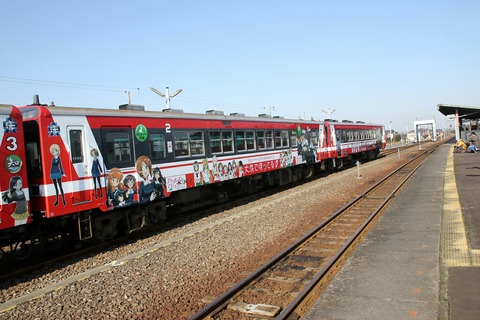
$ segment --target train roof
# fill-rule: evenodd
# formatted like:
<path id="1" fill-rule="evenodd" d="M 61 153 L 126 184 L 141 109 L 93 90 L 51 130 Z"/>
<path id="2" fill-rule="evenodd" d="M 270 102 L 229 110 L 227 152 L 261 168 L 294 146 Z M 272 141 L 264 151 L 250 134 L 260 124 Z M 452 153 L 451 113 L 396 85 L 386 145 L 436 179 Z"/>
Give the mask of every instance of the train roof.
<path id="1" fill-rule="evenodd" d="M 282 117 L 272 117 L 268 115 L 262 114 L 258 116 L 248 116 L 238 113 L 233 113 L 227 116 L 220 111 L 212 110 L 208 110 L 205 114 L 199 113 L 186 113 L 181 110 L 175 109 L 165 109 L 161 111 L 150 111 L 134 109 L 103 109 L 95 108 L 73 107 L 38 105 L 28 105 L 20 108 L 25 118 L 33 118 L 40 114 L 40 108 L 47 108 L 52 115 L 86 116 L 107 117 L 134 117 L 157 118 L 195 119 L 212 120 L 247 121 L 293 123 L 318 124 L 324 122 L 320 120 L 286 119 Z"/>
<path id="2" fill-rule="evenodd" d="M 320 120 L 290 119 L 282 117 L 265 114 L 260 114 L 257 116 L 247 116 L 242 113 L 232 113 L 226 116 L 223 111 L 213 110 L 207 110 L 206 113 L 186 113 L 179 109 L 165 109 L 161 111 L 151 110 L 145 110 L 144 106 L 128 104 L 120 105 L 118 109 L 77 107 L 59 106 L 54 105 L 53 102 L 49 105 L 38 103 L 38 96 L 34 98 L 34 104 L 20 107 L 24 118 L 25 119 L 38 117 L 41 108 L 47 108 L 52 115 L 86 116 L 105 117 L 136 117 L 168 119 L 190 119 L 213 120 L 242 121 L 286 123 L 297 123 L 310 124 L 314 125 L 327 122 L 335 125 L 352 126 L 384 126 L 379 124 L 367 123 L 360 121 L 355 121 L 345 120 L 339 121 L 331 119 Z"/>
<path id="3" fill-rule="evenodd" d="M 359 126 L 357 127 L 364 126 L 384 126 L 380 124 L 368 123 L 367 123 L 363 121 L 359 121 L 343 120 L 340 121 L 332 119 L 325 119 L 324 121 L 328 123 L 333 124 L 334 126 L 353 127 Z"/>

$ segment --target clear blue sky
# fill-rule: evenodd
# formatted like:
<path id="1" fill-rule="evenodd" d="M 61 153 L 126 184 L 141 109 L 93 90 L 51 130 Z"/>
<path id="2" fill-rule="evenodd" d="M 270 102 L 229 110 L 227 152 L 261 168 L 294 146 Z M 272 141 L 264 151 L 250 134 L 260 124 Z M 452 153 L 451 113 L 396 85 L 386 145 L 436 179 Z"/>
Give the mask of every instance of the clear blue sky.
<path id="1" fill-rule="evenodd" d="M 219 1 L 2 1 L 0 15 L 0 103 L 23 105 L 31 103 L 33 94 L 39 94 L 42 104 L 54 101 L 56 105 L 104 108 L 115 108 L 127 102 L 125 91 L 131 91 L 132 103 L 145 105 L 148 110 L 162 110 L 166 100 L 148 90 L 152 86 L 164 92 L 168 85 L 172 91 L 183 89 L 182 93 L 171 99 L 171 107 L 190 112 L 204 112 L 209 109 L 223 110 L 226 114 L 237 112 L 255 116 L 274 107 L 272 114 L 293 118 L 301 117 L 322 119 L 328 116 L 323 111 L 336 110 L 332 117 L 336 119 L 361 120 L 389 125 L 396 131 L 403 131 L 415 121 L 436 118 L 439 128 L 451 125 L 436 109 L 438 103 L 480 106 L 480 1 L 313 1 Z"/>

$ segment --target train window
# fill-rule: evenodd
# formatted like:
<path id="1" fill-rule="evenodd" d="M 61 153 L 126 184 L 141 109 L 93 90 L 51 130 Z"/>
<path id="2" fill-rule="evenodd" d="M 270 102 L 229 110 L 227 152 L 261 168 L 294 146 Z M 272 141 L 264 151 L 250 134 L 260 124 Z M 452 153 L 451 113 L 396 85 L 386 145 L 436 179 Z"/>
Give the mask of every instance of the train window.
<path id="1" fill-rule="evenodd" d="M 165 135 L 163 134 L 154 133 L 150 134 L 150 141 L 151 159 L 154 160 L 160 160 L 165 159 L 167 155 L 166 150 L 166 142 Z"/>
<path id="2" fill-rule="evenodd" d="M 190 155 L 193 156 L 198 156 L 205 155 L 204 146 L 204 133 L 201 131 L 190 131 L 189 133 L 190 149 Z"/>
<path id="3" fill-rule="evenodd" d="M 343 135 L 343 131 L 339 129 L 337 129 L 336 132 L 336 137 L 337 143 L 340 142 L 342 142 Z"/>
<path id="4" fill-rule="evenodd" d="M 274 134 L 273 130 L 268 130 L 265 135 L 266 137 L 266 148 L 269 149 L 273 149 L 274 147 Z"/>
<path id="5" fill-rule="evenodd" d="M 296 130 L 292 130 L 291 133 L 291 139 L 290 137 L 291 146 L 295 148 L 296 146 L 297 148 L 298 141 L 297 132 Z"/>
<path id="6" fill-rule="evenodd" d="M 354 138 L 353 131 L 351 130 L 348 131 L 347 140 L 348 142 L 352 142 L 354 140 L 353 136 Z"/>
<path id="7" fill-rule="evenodd" d="M 219 131 L 211 131 L 209 132 L 210 142 L 210 152 L 213 154 L 217 154 L 222 153 L 222 149 L 221 132 Z"/>
<path id="8" fill-rule="evenodd" d="M 237 151 L 241 152 L 248 151 L 252 151 L 256 150 L 255 137 L 255 132 L 253 131 L 236 131 L 236 137 L 235 142 L 237 150 Z"/>
<path id="9" fill-rule="evenodd" d="M 175 157 L 184 157 L 189 155 L 188 146 L 188 131 L 175 131 L 173 133 L 175 152 Z"/>
<path id="10" fill-rule="evenodd" d="M 222 134 L 222 140 L 223 152 L 226 153 L 231 153 L 234 151 L 233 148 L 233 135 L 232 131 L 223 131 Z"/>
<path id="11" fill-rule="evenodd" d="M 107 154 L 107 161 L 109 165 L 118 162 L 128 162 L 132 160 L 131 140 L 129 132 L 125 131 L 108 131 L 105 135 L 106 148 Z"/>
<path id="12" fill-rule="evenodd" d="M 274 135 L 272 130 L 268 130 L 264 131 L 257 131 L 257 143 L 258 149 L 273 149 L 274 145 Z"/>
<path id="13" fill-rule="evenodd" d="M 254 131 L 246 131 L 246 137 L 247 151 L 252 151 L 256 150 L 256 146 L 255 133 Z"/>
<path id="14" fill-rule="evenodd" d="M 275 131 L 275 147 L 278 148 L 284 148 L 289 146 L 288 143 L 288 131 L 286 130 L 282 130 L 280 131 Z"/>
<path id="15" fill-rule="evenodd" d="M 208 134 L 210 134 L 210 150 L 212 154 L 231 153 L 233 152 L 233 135 L 232 131 L 212 131 Z"/>
<path id="16" fill-rule="evenodd" d="M 204 133 L 201 131 L 174 131 L 173 134 L 175 149 L 175 157 L 200 156 L 205 155 L 204 144 Z"/>
<path id="17" fill-rule="evenodd" d="M 314 146 L 317 146 L 318 144 L 318 134 L 317 130 L 311 130 L 310 133 L 311 140 L 311 144 Z"/>
<path id="18" fill-rule="evenodd" d="M 76 130 L 69 130 L 69 138 L 71 153 L 72 164 L 79 163 L 83 163 L 84 161 L 83 147 L 82 136 L 82 131 L 80 130 L 74 129 Z"/>
<path id="19" fill-rule="evenodd" d="M 265 149 L 266 147 L 266 142 L 265 131 L 258 131 L 257 134 L 257 143 L 258 149 Z"/>
<path id="20" fill-rule="evenodd" d="M 238 152 L 243 152 L 247 150 L 246 139 L 246 132 L 237 130 L 235 133 L 235 141 L 236 147 Z"/>

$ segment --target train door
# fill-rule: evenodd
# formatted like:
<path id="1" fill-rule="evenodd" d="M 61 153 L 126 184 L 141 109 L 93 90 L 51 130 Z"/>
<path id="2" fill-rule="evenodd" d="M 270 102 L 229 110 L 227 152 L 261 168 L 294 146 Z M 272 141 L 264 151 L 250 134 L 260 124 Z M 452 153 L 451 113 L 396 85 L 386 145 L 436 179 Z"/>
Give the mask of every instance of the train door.
<path id="1" fill-rule="evenodd" d="M 335 126 L 332 124 L 330 124 L 330 138 L 332 143 L 331 146 L 334 147 L 336 152 L 333 156 L 333 157 L 337 157 L 340 156 L 340 150 L 341 148 L 339 136 L 337 134 L 339 133 L 335 131 Z"/>
<path id="2" fill-rule="evenodd" d="M 88 202 L 92 200 L 92 185 L 91 187 L 92 179 L 90 179 L 89 168 L 87 161 L 88 155 L 86 148 L 85 130 L 83 126 L 67 126 L 68 138 L 68 144 L 70 147 L 70 151 L 71 161 L 74 172 L 70 172 L 67 179 L 70 181 L 73 198 L 73 203 L 76 204 Z"/>

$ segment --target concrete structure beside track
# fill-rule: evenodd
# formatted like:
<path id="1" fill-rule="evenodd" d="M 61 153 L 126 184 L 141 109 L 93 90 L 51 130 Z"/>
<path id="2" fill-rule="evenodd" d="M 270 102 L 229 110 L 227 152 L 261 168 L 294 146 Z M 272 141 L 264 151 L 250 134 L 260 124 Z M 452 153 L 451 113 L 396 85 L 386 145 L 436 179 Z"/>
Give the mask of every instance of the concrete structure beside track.
<path id="1" fill-rule="evenodd" d="M 314 306 L 302 319 L 308 320 L 319 319 L 426 319 L 477 320 L 480 313 L 480 217 L 477 197 L 480 172 L 480 153 L 453 153 L 453 140 L 437 149 L 411 179 L 385 212 L 371 232 L 348 260 L 343 268 Z"/>

